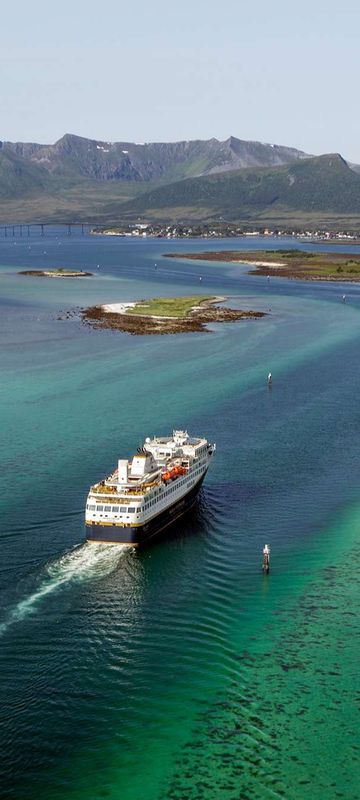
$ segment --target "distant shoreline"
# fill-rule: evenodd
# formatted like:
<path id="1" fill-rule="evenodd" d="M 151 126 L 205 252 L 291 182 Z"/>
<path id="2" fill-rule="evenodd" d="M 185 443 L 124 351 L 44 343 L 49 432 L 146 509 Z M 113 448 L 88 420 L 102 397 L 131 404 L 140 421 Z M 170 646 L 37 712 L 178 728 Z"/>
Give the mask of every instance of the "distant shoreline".
<path id="1" fill-rule="evenodd" d="M 145 237 L 151 238 L 189 240 L 202 238 L 211 240 L 219 238 L 221 239 L 234 238 L 250 241 L 255 237 L 260 237 L 271 241 L 291 238 L 295 242 L 302 242 L 327 245 L 360 245 L 359 230 L 347 233 L 333 233 L 327 229 L 315 229 L 311 231 L 301 228 L 295 220 L 293 225 L 281 229 L 269 230 L 269 226 L 265 226 L 255 229 L 248 230 L 246 226 L 235 224 L 203 223 L 199 222 L 185 223 L 160 223 L 153 222 L 139 223 L 135 222 L 131 223 L 111 226 L 94 225 L 90 230 L 90 235 L 100 236 L 140 238 Z"/>
<path id="2" fill-rule="evenodd" d="M 225 251 L 194 253 L 166 253 L 163 257 L 168 258 L 211 261 L 218 263 L 230 263 L 254 267 L 248 274 L 270 277 L 278 277 L 296 280 L 313 281 L 351 282 L 356 283 L 360 282 L 360 255 L 347 253 L 324 253 L 303 251 L 294 248 L 286 250 Z"/>

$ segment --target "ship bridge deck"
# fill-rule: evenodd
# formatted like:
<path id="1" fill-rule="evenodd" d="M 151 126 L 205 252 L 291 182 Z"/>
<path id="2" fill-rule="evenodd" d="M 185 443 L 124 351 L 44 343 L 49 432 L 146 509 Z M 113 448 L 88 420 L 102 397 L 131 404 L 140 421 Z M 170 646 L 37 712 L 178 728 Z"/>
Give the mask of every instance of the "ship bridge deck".
<path id="1" fill-rule="evenodd" d="M 94 494 L 112 497 L 122 495 L 138 497 L 149 493 L 157 487 L 161 488 L 170 481 L 176 481 L 180 476 L 192 471 L 192 467 L 205 464 L 210 451 L 207 439 L 198 437 L 190 437 L 186 431 L 174 431 L 172 436 L 147 438 L 142 448 L 133 456 L 132 460 L 119 460 L 118 467 L 105 479 L 91 487 L 90 492 Z"/>

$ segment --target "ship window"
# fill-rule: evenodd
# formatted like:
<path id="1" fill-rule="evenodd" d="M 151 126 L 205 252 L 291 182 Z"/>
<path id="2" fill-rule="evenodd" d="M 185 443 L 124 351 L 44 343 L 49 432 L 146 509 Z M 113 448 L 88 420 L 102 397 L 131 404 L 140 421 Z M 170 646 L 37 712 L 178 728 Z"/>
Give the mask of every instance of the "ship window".
<path id="1" fill-rule="evenodd" d="M 107 512 L 111 511 L 111 506 L 106 506 L 105 505 L 104 510 Z"/>
<path id="2" fill-rule="evenodd" d="M 113 506 L 112 509 L 113 512 L 117 513 L 119 510 L 119 506 Z"/>
<path id="3" fill-rule="evenodd" d="M 104 509 L 103 505 L 98 505 L 97 507 L 97 511 L 103 511 Z"/>
<path id="4" fill-rule="evenodd" d="M 135 507 L 129 507 L 128 510 L 129 513 L 134 513 L 135 511 Z"/>

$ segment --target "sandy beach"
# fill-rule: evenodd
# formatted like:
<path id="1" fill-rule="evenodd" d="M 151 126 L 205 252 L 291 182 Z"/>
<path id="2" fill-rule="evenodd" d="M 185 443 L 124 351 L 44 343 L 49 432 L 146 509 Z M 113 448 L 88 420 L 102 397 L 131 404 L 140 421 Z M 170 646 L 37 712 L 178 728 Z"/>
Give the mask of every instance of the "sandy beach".
<path id="1" fill-rule="evenodd" d="M 106 304 L 101 306 L 102 310 L 108 313 L 119 314 L 125 314 L 129 308 L 135 307 L 136 303 L 134 302 L 129 302 L 125 303 L 116 303 Z"/>

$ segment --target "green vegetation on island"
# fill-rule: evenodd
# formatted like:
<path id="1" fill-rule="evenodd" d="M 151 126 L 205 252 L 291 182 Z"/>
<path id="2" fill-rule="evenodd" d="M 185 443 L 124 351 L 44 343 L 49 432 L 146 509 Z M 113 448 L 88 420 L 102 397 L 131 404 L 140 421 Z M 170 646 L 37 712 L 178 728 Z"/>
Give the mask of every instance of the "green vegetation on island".
<path id="1" fill-rule="evenodd" d="M 167 298 L 156 298 L 149 300 L 145 300 L 128 309 L 128 313 L 143 316 L 150 316 L 182 318 L 186 317 L 195 308 L 207 301 L 215 302 L 217 298 L 206 296 L 188 296 L 190 297 Z"/>
<path id="2" fill-rule="evenodd" d="M 156 298 L 132 304 L 123 303 L 91 307 L 82 312 L 83 321 L 92 326 L 98 328 L 112 329 L 137 335 L 203 332 L 207 330 L 206 324 L 218 322 L 232 322 L 245 319 L 255 319 L 263 317 L 266 313 L 247 310 L 230 309 L 216 304 L 223 302 L 227 298 L 212 296 L 196 296 L 169 298 Z"/>

